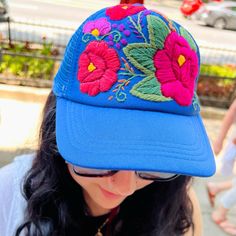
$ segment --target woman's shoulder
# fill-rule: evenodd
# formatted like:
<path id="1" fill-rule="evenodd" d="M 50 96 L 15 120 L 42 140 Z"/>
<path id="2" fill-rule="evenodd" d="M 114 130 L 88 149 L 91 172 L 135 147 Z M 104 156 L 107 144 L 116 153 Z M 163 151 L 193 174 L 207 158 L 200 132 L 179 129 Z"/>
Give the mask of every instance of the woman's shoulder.
<path id="1" fill-rule="evenodd" d="M 26 154 L 28 155 L 23 155 L 15 157 L 13 161 L 9 164 L 5 166 L 0 169 L 0 202 L 2 203 L 0 211 L 0 221 L 4 227 L 0 227 L 0 235 L 12 235 L 12 231 L 17 224 L 22 220 L 25 207 L 26 207 L 26 202 L 24 198 L 22 193 L 23 181 L 24 177 L 32 165 L 32 162 L 36 154 Z"/>
<path id="2" fill-rule="evenodd" d="M 9 164 L 1 168 L 0 169 L 0 197 L 2 201 L 3 199 L 1 198 L 9 198 L 13 197 L 15 193 L 19 192 L 21 189 L 21 185 L 23 181 L 25 175 L 31 167 L 32 166 L 32 162 L 35 156 L 35 154 L 26 154 L 19 156 L 15 157 L 13 161 Z"/>
<path id="3" fill-rule="evenodd" d="M 34 159 L 35 155 L 34 153 L 30 154 L 26 154 L 18 156 L 15 157 L 13 161 L 9 164 L 1 168 L 0 169 L 0 180 L 1 178 L 0 186 L 3 185 L 4 185 L 4 181 L 1 180 L 6 179 L 12 178 L 11 179 L 12 182 L 15 178 L 19 180 L 20 179 L 22 178 L 27 171 L 31 168 L 33 159 Z"/>
<path id="4" fill-rule="evenodd" d="M 14 158 L 13 163 L 14 163 L 20 167 L 21 169 L 25 168 L 27 169 L 28 167 L 31 168 L 33 160 L 34 159 L 36 154 L 34 153 L 28 153 L 30 154 L 25 154 L 17 156 Z"/>

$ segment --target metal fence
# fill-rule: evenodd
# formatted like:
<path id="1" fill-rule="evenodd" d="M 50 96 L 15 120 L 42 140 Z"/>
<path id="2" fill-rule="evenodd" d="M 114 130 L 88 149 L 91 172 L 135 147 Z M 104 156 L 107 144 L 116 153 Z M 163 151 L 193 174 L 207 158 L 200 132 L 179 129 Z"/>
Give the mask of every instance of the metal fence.
<path id="1" fill-rule="evenodd" d="M 75 27 L 61 26 L 46 24 L 42 22 L 37 21 L 34 22 L 31 20 L 28 22 L 9 20 L 0 24 L 0 31 L 2 36 L 2 40 L 6 42 L 26 42 L 38 44 L 42 44 L 46 40 L 53 43 L 56 47 L 60 48 L 64 48 L 67 44 L 70 37 L 75 30 Z"/>
<path id="2" fill-rule="evenodd" d="M 201 60 L 201 69 L 198 86 L 198 94 L 200 98 L 202 104 L 220 107 L 229 107 L 232 102 L 236 96 L 236 49 L 221 47 L 212 45 L 210 46 L 200 44 Z"/>
<path id="3" fill-rule="evenodd" d="M 10 22 L 1 23 L 0 28 L 2 49 L 3 61 L 0 65 L 0 82 L 5 83 L 11 83 L 43 87 L 50 87 L 52 78 L 54 77 L 60 63 L 65 47 L 68 42 L 70 37 L 75 30 L 75 27 L 65 27 L 52 25 L 48 25 L 37 22 Z M 224 48 L 217 46 L 200 45 L 201 57 L 201 71 L 198 86 L 198 92 L 201 102 L 206 105 L 212 105 L 222 107 L 228 107 L 232 101 L 236 96 L 236 49 Z M 13 45 L 18 43 L 22 41 L 26 48 L 30 46 L 31 47 L 41 49 L 45 46 L 50 45 L 51 52 L 47 55 L 38 53 L 36 49 L 35 53 L 30 53 L 26 50 L 22 52 L 15 50 L 4 50 L 4 44 Z M 9 60 L 14 57 L 14 63 L 13 70 L 17 70 L 14 77 L 14 73 L 2 73 L 1 64 L 4 63 L 5 58 Z M 43 71 L 45 66 L 48 71 Z M 18 65 L 23 62 L 23 65 Z"/>

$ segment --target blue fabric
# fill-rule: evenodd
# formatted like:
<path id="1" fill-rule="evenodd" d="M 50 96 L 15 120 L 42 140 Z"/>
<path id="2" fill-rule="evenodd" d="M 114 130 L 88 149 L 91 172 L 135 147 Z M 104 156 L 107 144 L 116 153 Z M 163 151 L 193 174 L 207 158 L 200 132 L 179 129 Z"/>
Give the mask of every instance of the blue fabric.
<path id="1" fill-rule="evenodd" d="M 119 102 L 115 99 L 109 101 L 108 97 L 114 95 L 115 83 L 108 92 L 102 92 L 95 96 L 90 96 L 80 91 L 80 82 L 77 77 L 78 71 L 78 62 L 81 54 L 85 49 L 88 43 L 82 42 L 83 32 L 83 26 L 89 21 L 104 17 L 112 24 L 117 23 L 127 25 L 127 18 L 117 21 L 112 21 L 105 13 L 106 9 L 102 9 L 88 18 L 73 35 L 66 49 L 64 58 L 54 81 L 53 91 L 57 97 L 56 126 L 56 134 L 58 149 L 65 160 L 76 165 L 93 168 L 160 171 L 198 176 L 210 176 L 214 174 L 215 170 L 214 156 L 210 146 L 208 138 L 199 113 L 200 109 L 197 98 L 188 106 L 181 106 L 173 100 L 163 102 L 146 100 L 132 95 L 128 90 L 144 78 L 141 71 L 133 66 L 134 72 L 140 75 L 135 77 L 126 88 L 126 98 L 125 102 Z M 143 43 L 143 39 L 137 38 L 135 34 L 131 34 L 127 39 L 128 43 Z M 142 31 L 148 39 L 147 20 L 143 15 L 143 26 Z M 126 57 L 122 49 L 116 49 L 119 56 L 122 68 L 124 66 L 122 59 Z M 163 20 L 168 27 L 168 21 L 156 12 L 150 11 L 149 14 Z M 181 26 L 175 22 L 171 22 L 179 33 Z M 199 49 L 192 38 L 197 49 L 198 65 L 200 65 Z M 124 78 L 118 71 L 118 80 Z M 131 17 L 137 18 L 137 14 Z M 105 36 L 104 41 L 109 40 Z"/>
<path id="2" fill-rule="evenodd" d="M 191 116 L 175 115 L 167 113 L 113 108 L 104 108 L 76 103 L 62 98 L 57 98 L 57 116 L 56 126 L 57 134 L 57 142 L 60 154 L 70 163 L 83 167 L 111 169 L 141 170 L 150 171 L 160 171 L 197 176 L 210 176 L 214 174 L 215 170 L 215 164 L 212 151 L 200 116 Z"/>

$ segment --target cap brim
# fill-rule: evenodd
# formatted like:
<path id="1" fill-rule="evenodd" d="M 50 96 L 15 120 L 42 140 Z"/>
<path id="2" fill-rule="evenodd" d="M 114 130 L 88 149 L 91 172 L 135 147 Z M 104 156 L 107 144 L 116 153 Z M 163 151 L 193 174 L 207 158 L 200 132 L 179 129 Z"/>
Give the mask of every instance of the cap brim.
<path id="1" fill-rule="evenodd" d="M 215 172 L 215 163 L 214 158 L 205 129 L 202 123 L 200 115 L 192 116 L 186 116 L 160 112 L 122 109 L 98 107 L 80 104 L 61 98 L 57 97 L 56 114 L 56 138 L 59 151 L 65 160 L 75 165 L 92 168 L 115 169 L 153 171 L 161 171 L 196 176 L 212 176 Z"/>

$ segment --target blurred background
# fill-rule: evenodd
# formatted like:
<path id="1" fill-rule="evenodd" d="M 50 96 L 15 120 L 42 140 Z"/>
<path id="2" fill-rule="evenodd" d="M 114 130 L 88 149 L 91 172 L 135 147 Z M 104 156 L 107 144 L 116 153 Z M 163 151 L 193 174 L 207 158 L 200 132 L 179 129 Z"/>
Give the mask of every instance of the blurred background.
<path id="1" fill-rule="evenodd" d="M 60 64 L 65 47 L 71 35 L 80 24 L 91 14 L 101 8 L 118 4 L 119 0 L 0 0 L 0 167 L 7 164 L 17 155 L 28 152 L 32 152 L 37 148 L 38 132 L 41 117 L 41 113 L 44 103 L 52 85 L 52 80 Z M 218 134 L 222 119 L 227 109 L 236 97 L 236 1 L 229 1 L 173 0 L 146 0 L 145 5 L 150 9 L 155 9 L 184 26 L 195 38 L 200 48 L 201 56 L 201 68 L 198 86 L 198 95 L 202 105 L 202 116 L 211 141 L 215 139 Z M 205 186 L 206 179 L 196 178 L 194 185 L 202 208 L 204 223 L 204 236 L 222 236 L 227 235 L 211 221 L 211 208 L 208 201 Z M 236 225 L 236 209 L 231 209 L 230 218 Z M 217 180 L 223 179 L 218 173 L 210 179 Z M 220 164 L 217 158 L 217 168 Z"/>

